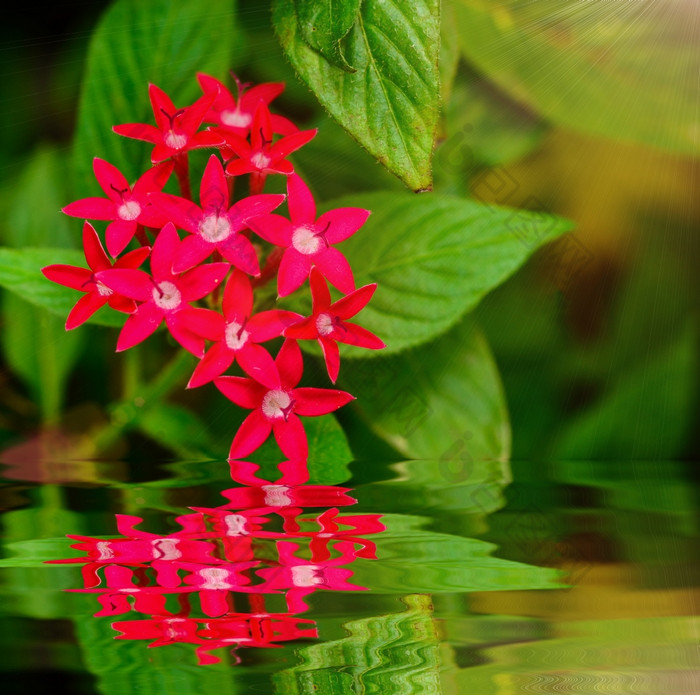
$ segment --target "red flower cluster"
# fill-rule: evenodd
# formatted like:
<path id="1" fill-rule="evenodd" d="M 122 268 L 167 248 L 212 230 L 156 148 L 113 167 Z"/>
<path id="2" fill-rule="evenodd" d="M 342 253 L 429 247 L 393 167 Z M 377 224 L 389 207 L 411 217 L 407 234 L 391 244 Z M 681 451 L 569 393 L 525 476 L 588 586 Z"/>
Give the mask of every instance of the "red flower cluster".
<path id="1" fill-rule="evenodd" d="M 222 393 L 237 404 L 252 411 L 232 441 L 230 458 L 240 458 L 257 449 L 272 432 L 285 456 L 302 462 L 308 455 L 306 436 L 299 416 L 320 416 L 340 408 L 354 397 L 337 389 L 297 388 L 304 364 L 297 340 L 317 340 L 321 345 L 331 381 L 336 382 L 340 365 L 338 342 L 376 350 L 384 346 L 379 337 L 348 321 L 366 305 L 377 286 L 373 284 L 356 289 L 352 269 L 336 245 L 355 233 L 365 223 L 370 211 L 357 208 L 338 208 L 317 216 L 314 197 L 287 157 L 312 139 L 316 130 L 299 131 L 288 119 L 269 112 L 269 104 L 285 88 L 283 84 L 242 85 L 236 78 L 236 97 L 217 79 L 201 74 L 197 77 L 204 93 L 194 104 L 178 109 L 161 89 L 151 84 L 149 92 L 156 125 L 131 123 L 113 127 L 117 134 L 153 143 L 152 166 L 132 187 L 117 168 L 104 160 L 94 159 L 95 176 L 106 196 L 81 199 L 64 207 L 66 215 L 108 222 L 105 237 L 109 259 L 93 226 L 86 220 L 83 235 L 87 269 L 55 264 L 42 270 L 49 279 L 85 293 L 68 316 L 66 329 L 76 328 L 105 304 L 128 315 L 117 341 L 117 352 L 130 348 L 152 335 L 163 322 L 177 343 L 201 359 L 188 384 L 189 389 L 213 381 Z M 279 298 L 292 294 L 309 279 L 313 303 L 311 317 L 279 309 L 260 310 L 254 291 L 276 277 Z M 198 204 L 191 198 L 188 152 L 205 146 L 219 149 L 210 157 L 201 180 Z M 277 174 L 287 176 L 287 195 L 263 193 L 267 176 Z M 250 195 L 233 200 L 234 180 L 248 175 Z M 162 192 L 174 171 L 180 186 L 180 195 Z M 275 359 L 263 344 L 279 338 L 286 338 Z M 235 363 L 246 376 L 221 376 Z M 333 303 L 327 282 L 345 296 Z M 287 199 L 288 216 L 273 213 Z M 149 270 L 139 269 L 148 258 Z"/>
<path id="2" fill-rule="evenodd" d="M 95 616 L 122 616 L 133 611 L 147 617 L 115 622 L 112 626 L 121 633 L 117 639 L 149 639 L 151 647 L 183 642 L 195 644 L 200 664 L 216 663 L 219 659 L 209 652 L 220 647 L 276 647 L 282 641 L 317 637 L 314 620 L 297 617 L 308 609 L 305 598 L 316 591 L 357 591 L 365 588 L 349 582 L 354 572 L 347 566 L 359 559 L 376 559 L 376 544 L 364 536 L 385 531 L 378 514 L 340 514 L 338 507 L 356 503 L 344 487 L 296 484 L 305 474 L 305 465 L 289 465 L 276 485 L 256 477 L 254 464 L 232 462 L 232 473 L 235 479 L 249 481 L 251 485 L 223 491 L 229 502 L 217 508 L 198 508 L 177 518 L 182 530 L 165 536 L 136 529 L 142 518 L 117 514 L 117 528 L 122 537 L 106 539 L 72 535 L 73 548 L 87 553 L 81 557 L 50 561 L 59 564 L 74 563 L 82 565 L 83 588 L 75 591 L 97 594 L 101 608 Z M 279 594 L 285 597 L 286 611 L 274 612 L 266 604 L 267 594 Z M 332 506 L 329 510 L 306 517 L 304 507 Z M 177 595 L 179 610 L 173 612 L 166 599 Z"/>

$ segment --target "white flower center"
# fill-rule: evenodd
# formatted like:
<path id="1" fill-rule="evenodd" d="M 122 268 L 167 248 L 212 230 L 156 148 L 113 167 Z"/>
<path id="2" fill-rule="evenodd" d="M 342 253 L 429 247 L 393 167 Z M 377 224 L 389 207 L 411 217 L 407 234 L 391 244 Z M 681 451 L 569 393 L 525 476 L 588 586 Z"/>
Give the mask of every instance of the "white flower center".
<path id="1" fill-rule="evenodd" d="M 282 507 L 291 505 L 293 502 L 290 496 L 290 488 L 283 485 L 270 485 L 268 486 L 263 486 L 262 489 L 265 493 L 264 500 L 264 505 L 274 507 Z"/>
<path id="2" fill-rule="evenodd" d="M 165 134 L 164 141 L 165 145 L 173 149 L 179 149 L 185 146 L 188 140 L 187 136 L 183 133 L 170 130 Z"/>
<path id="3" fill-rule="evenodd" d="M 199 570 L 198 575 L 204 580 L 200 588 L 212 590 L 231 589 L 236 586 L 227 581 L 229 574 L 228 570 L 221 568 L 210 567 Z"/>
<path id="4" fill-rule="evenodd" d="M 109 541 L 101 541 L 96 544 L 96 548 L 98 552 L 98 560 L 106 560 L 114 558 L 115 555 L 113 550 Z"/>
<path id="5" fill-rule="evenodd" d="M 287 418 L 289 409 L 293 402 L 291 397 L 288 392 L 280 389 L 267 391 L 263 399 L 262 406 L 262 412 L 267 418 L 272 419 Z"/>
<path id="6" fill-rule="evenodd" d="M 243 347 L 247 341 L 250 335 L 248 331 L 244 330 L 242 325 L 236 322 L 231 322 L 226 325 L 225 332 L 225 345 L 231 350 L 236 351 Z"/>
<path id="7" fill-rule="evenodd" d="M 241 112 L 237 109 L 233 110 L 228 110 L 221 112 L 221 122 L 226 126 L 238 128 L 245 128 L 250 125 L 252 118 L 251 114 Z"/>
<path id="8" fill-rule="evenodd" d="M 113 294 L 113 291 L 102 283 L 97 280 L 96 285 L 98 294 L 103 297 L 110 296 Z"/>
<path id="9" fill-rule="evenodd" d="M 204 239 L 212 243 L 218 242 L 227 238 L 231 233 L 231 224 L 227 217 L 219 216 L 217 212 L 207 216 L 200 222 L 199 231 Z"/>
<path id="10" fill-rule="evenodd" d="M 333 318 L 330 314 L 322 313 L 317 317 L 316 322 L 316 327 L 318 334 L 322 336 L 326 336 L 332 333 L 334 329 L 334 325 Z"/>
<path id="11" fill-rule="evenodd" d="M 141 213 L 141 207 L 138 202 L 132 200 L 122 203 L 117 210 L 117 214 L 120 219 L 126 221 L 133 221 L 137 219 Z"/>
<path id="12" fill-rule="evenodd" d="M 247 520 L 244 516 L 236 514 L 229 514 L 224 517 L 227 530 L 227 536 L 233 536 L 248 535 L 246 528 L 246 524 Z"/>
<path id="13" fill-rule="evenodd" d="M 179 539 L 157 539 L 150 542 L 153 547 L 153 556 L 155 559 L 168 560 L 174 560 L 182 557 L 182 552 L 178 550 L 176 546 L 179 542 Z"/>
<path id="14" fill-rule="evenodd" d="M 251 157 L 250 161 L 255 167 L 259 169 L 263 169 L 267 167 L 271 162 L 271 158 L 261 152 L 258 152 Z"/>
<path id="15" fill-rule="evenodd" d="M 180 291 L 172 282 L 167 281 L 163 281 L 154 288 L 152 292 L 154 303 L 160 308 L 167 310 L 172 310 L 177 308 L 181 305 L 182 297 Z"/>
<path id="16" fill-rule="evenodd" d="M 317 252 L 321 244 L 321 243 L 313 227 L 303 226 L 295 229 L 292 236 L 292 246 L 300 253 L 306 255 L 311 255 Z"/>
<path id="17" fill-rule="evenodd" d="M 292 582 L 295 587 L 309 587 L 318 585 L 323 583 L 323 578 L 316 573 L 323 568 L 315 565 L 302 565 L 300 566 L 291 567 Z"/>

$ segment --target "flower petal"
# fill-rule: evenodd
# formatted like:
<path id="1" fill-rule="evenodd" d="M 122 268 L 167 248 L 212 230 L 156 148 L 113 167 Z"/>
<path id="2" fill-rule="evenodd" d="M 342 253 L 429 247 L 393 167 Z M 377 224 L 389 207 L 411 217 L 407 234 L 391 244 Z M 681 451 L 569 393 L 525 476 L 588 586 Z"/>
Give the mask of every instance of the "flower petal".
<path id="1" fill-rule="evenodd" d="M 173 261 L 172 268 L 173 273 L 178 274 L 191 269 L 205 261 L 217 247 L 206 241 L 199 235 L 194 234 L 186 237 L 182 241 Z"/>
<path id="2" fill-rule="evenodd" d="M 191 332 L 196 335 L 211 341 L 221 340 L 224 329 L 224 320 L 222 315 L 215 311 L 203 308 L 186 307 L 177 312 L 178 316 L 178 323 Z"/>
<path id="3" fill-rule="evenodd" d="M 205 384 L 211 381 L 222 374 L 231 365 L 234 360 L 234 353 L 230 350 L 222 343 L 218 342 L 211 347 L 200 361 L 194 371 L 187 385 L 187 388 L 195 388 Z"/>
<path id="4" fill-rule="evenodd" d="M 165 313 L 165 322 L 173 338 L 184 348 L 200 359 L 204 356 L 205 344 L 205 340 L 191 331 L 183 311 Z"/>
<path id="5" fill-rule="evenodd" d="M 312 130 L 300 131 L 284 137 L 279 140 L 270 147 L 270 156 L 274 159 L 284 159 L 314 138 L 317 133 L 317 128 Z"/>
<path id="6" fill-rule="evenodd" d="M 151 83 L 148 90 L 150 102 L 152 107 L 156 123 L 161 132 L 170 129 L 171 123 L 170 118 L 172 118 L 176 112 L 176 108 L 167 94 L 156 85 Z"/>
<path id="7" fill-rule="evenodd" d="M 330 413 L 345 405 L 356 397 L 344 391 L 333 389 L 323 389 L 311 387 L 294 388 L 295 405 L 294 410 L 297 414 L 305 416 L 318 416 Z"/>
<path id="8" fill-rule="evenodd" d="M 297 313 L 284 310 L 268 310 L 270 311 L 261 312 L 252 316 L 247 324 L 246 329 L 250 332 L 252 340 L 257 343 L 264 342 L 271 340 L 282 335 L 286 328 L 299 322 L 303 317 Z"/>
<path id="9" fill-rule="evenodd" d="M 338 345 L 335 340 L 329 338 L 321 337 L 318 341 L 322 349 L 329 377 L 334 384 L 337 380 L 340 366 L 340 358 Z"/>
<path id="10" fill-rule="evenodd" d="M 116 351 L 120 352 L 130 348 L 146 339 L 157 329 L 163 319 L 163 311 L 150 302 L 139 305 L 135 312 L 128 317 L 120 333 L 117 343 Z"/>
<path id="11" fill-rule="evenodd" d="M 118 256 L 126 247 L 132 239 L 138 226 L 136 221 L 116 220 L 109 224 L 106 230 L 106 242 L 108 251 L 112 257 Z"/>
<path id="12" fill-rule="evenodd" d="M 174 163 L 170 161 L 153 166 L 149 169 L 138 179 L 133 188 L 133 194 L 140 196 L 145 196 L 150 193 L 162 190 L 169 178 L 173 170 Z"/>
<path id="13" fill-rule="evenodd" d="M 124 176 L 116 167 L 105 160 L 95 157 L 93 160 L 93 170 L 96 178 L 99 184 L 108 197 L 115 203 L 121 203 L 124 193 L 131 193 L 131 188 L 128 182 Z"/>
<path id="14" fill-rule="evenodd" d="M 89 292 L 92 288 L 91 282 L 93 275 L 90 270 L 83 268 L 61 264 L 55 264 L 41 269 L 41 272 L 50 280 L 58 284 L 77 290 L 84 292 Z"/>
<path id="15" fill-rule="evenodd" d="M 143 263 L 149 255 L 151 251 L 151 247 L 145 246 L 133 250 L 125 254 L 115 261 L 114 266 L 116 268 L 128 268 L 135 269 Z"/>
<path id="16" fill-rule="evenodd" d="M 298 289 L 305 281 L 309 274 L 311 263 L 309 257 L 304 256 L 293 249 L 289 248 L 285 252 L 282 258 L 278 272 L 278 293 L 280 297 L 284 297 Z"/>
<path id="17" fill-rule="evenodd" d="M 230 400 L 243 408 L 254 409 L 259 409 L 264 396 L 269 389 L 250 378 L 244 377 L 226 376 L 215 379 L 215 386 Z"/>
<path id="18" fill-rule="evenodd" d="M 278 385 L 280 380 L 277 368 L 271 356 L 267 350 L 261 346 L 254 343 L 246 343 L 236 354 L 236 361 L 245 373 L 268 388 L 273 389 Z"/>
<path id="19" fill-rule="evenodd" d="M 200 187 L 200 202 L 203 210 L 211 208 L 222 210 L 228 207 L 229 196 L 228 187 L 222 164 L 217 155 L 212 154 L 209 159 L 203 174 Z"/>
<path id="20" fill-rule="evenodd" d="M 151 276 L 144 271 L 127 268 L 114 268 L 96 273 L 95 278 L 114 291 L 122 295 L 142 302 L 146 302 L 152 299 L 154 286 Z"/>
<path id="21" fill-rule="evenodd" d="M 85 322 L 101 307 L 107 302 L 107 296 L 101 296 L 98 292 L 91 292 L 82 296 L 71 310 L 67 318 L 65 326 L 67 330 L 72 330 Z"/>
<path id="22" fill-rule="evenodd" d="M 288 204 L 291 220 L 295 227 L 307 224 L 313 224 L 316 218 L 316 206 L 311 192 L 300 176 L 293 174 L 287 178 Z"/>
<path id="23" fill-rule="evenodd" d="M 196 267 L 182 275 L 180 285 L 182 293 L 183 299 L 188 302 L 194 301 L 203 298 L 213 291 L 213 289 L 223 281 L 230 268 L 229 263 L 218 262 L 203 265 Z"/>
<path id="24" fill-rule="evenodd" d="M 260 270 L 258 258 L 255 248 L 248 238 L 239 233 L 234 233 L 222 243 L 218 245 L 218 249 L 222 256 L 231 262 L 231 264 L 252 276 L 256 276 L 260 275 Z"/>
<path id="25" fill-rule="evenodd" d="M 228 281 L 224 290 L 222 309 L 227 322 L 235 321 L 241 323 L 249 317 L 253 307 L 254 298 L 252 288 L 248 279 L 244 272 L 235 268 Z"/>
<path id="26" fill-rule="evenodd" d="M 155 192 L 148 196 L 149 200 L 158 211 L 165 216 L 178 227 L 191 233 L 197 233 L 199 229 L 199 224 L 203 216 L 203 212 L 201 208 L 191 201 L 176 195 L 159 192 Z"/>
<path id="27" fill-rule="evenodd" d="M 331 303 L 331 295 L 325 279 L 320 271 L 314 266 L 309 273 L 309 282 L 312 298 L 312 314 L 316 314 L 327 311 Z"/>
<path id="28" fill-rule="evenodd" d="M 331 309 L 333 314 L 342 319 L 350 318 L 354 316 L 367 305 L 374 293 L 377 287 L 377 283 L 372 283 L 361 287 L 332 304 Z"/>
<path id="29" fill-rule="evenodd" d="M 113 267 L 105 252 L 99 237 L 93 226 L 86 221 L 83 226 L 82 234 L 82 238 L 85 257 L 89 267 L 96 272 Z"/>
<path id="30" fill-rule="evenodd" d="M 386 347 L 384 342 L 374 334 L 368 330 L 356 324 L 347 322 L 344 323 L 345 331 L 339 331 L 334 334 L 337 341 L 347 344 L 370 349 L 382 349 Z"/>
<path id="31" fill-rule="evenodd" d="M 297 342 L 291 339 L 286 339 L 283 344 L 275 360 L 276 365 L 280 376 L 280 384 L 283 389 L 293 389 L 299 382 L 303 372 L 303 359 L 301 351 Z"/>
<path id="32" fill-rule="evenodd" d="M 306 460 L 308 457 L 308 444 L 306 434 L 301 420 L 292 412 L 287 420 L 281 419 L 274 421 L 272 428 L 277 442 L 284 455 L 289 459 L 296 460 Z"/>
<path id="33" fill-rule="evenodd" d="M 272 430 L 272 426 L 259 409 L 256 409 L 244 420 L 235 435 L 230 449 L 228 458 L 233 460 L 243 458 L 258 448 L 267 438 Z"/>
<path id="34" fill-rule="evenodd" d="M 294 228 L 289 220 L 279 215 L 273 214 L 268 214 L 256 217 L 248 222 L 248 226 L 259 236 L 265 240 L 279 247 L 287 247 L 291 245 L 292 232 Z"/>
<path id="35" fill-rule="evenodd" d="M 318 338 L 318 331 L 316 327 L 316 316 L 311 316 L 291 325 L 285 329 L 283 334 L 285 337 L 297 340 L 309 340 Z"/>
<path id="36" fill-rule="evenodd" d="M 115 125 L 112 129 L 116 134 L 130 138 L 157 144 L 162 142 L 162 134 L 160 130 L 152 125 L 140 123 L 129 123 L 127 124 Z"/>
<path id="37" fill-rule="evenodd" d="M 216 97 L 215 93 L 205 93 L 190 106 L 184 109 L 180 124 L 183 130 L 192 138 L 204 119 L 205 116 L 211 107 Z M 201 144 L 193 146 L 207 146 Z M 203 131 L 200 135 L 208 131 Z"/>
<path id="38" fill-rule="evenodd" d="M 172 269 L 173 261 L 180 244 L 180 239 L 173 223 L 169 222 L 159 233 L 153 245 L 151 255 L 151 269 L 153 277 L 157 282 L 171 279 L 173 274 Z"/>
<path id="39" fill-rule="evenodd" d="M 229 214 L 237 230 L 247 228 L 249 219 L 265 215 L 278 207 L 285 199 L 284 194 L 258 194 L 244 198 L 233 205 L 229 210 Z"/>
<path id="40" fill-rule="evenodd" d="M 103 220 L 113 220 L 117 217 L 116 208 L 114 202 L 106 198 L 90 197 L 75 201 L 62 208 L 62 211 L 69 216 L 86 219 Z"/>
<path id="41" fill-rule="evenodd" d="M 314 255 L 313 259 L 315 264 L 328 281 L 340 291 L 344 294 L 349 294 L 355 290 L 355 285 L 352 270 L 348 262 L 342 253 L 333 247 L 329 247 Z"/>
<path id="42" fill-rule="evenodd" d="M 328 226 L 326 237 L 330 243 L 338 243 L 348 238 L 358 230 L 366 221 L 370 214 L 369 210 L 348 207 L 331 210 L 320 216 L 316 225 L 323 229 Z"/>

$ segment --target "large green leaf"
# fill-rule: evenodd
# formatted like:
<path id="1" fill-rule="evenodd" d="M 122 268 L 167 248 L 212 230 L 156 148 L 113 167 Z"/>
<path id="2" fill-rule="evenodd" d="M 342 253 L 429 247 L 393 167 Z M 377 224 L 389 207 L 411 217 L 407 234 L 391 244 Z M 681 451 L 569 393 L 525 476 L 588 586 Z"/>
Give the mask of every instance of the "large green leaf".
<path id="1" fill-rule="evenodd" d="M 275 0 L 273 7 L 273 23 L 285 53 L 299 75 L 333 117 L 376 158 L 414 190 L 428 189 L 432 186 L 430 163 L 438 118 L 440 83 L 438 68 L 440 25 L 439 1 L 435 0 L 420 0 L 410 3 L 396 3 L 383 0 L 365 0 L 355 23 L 344 41 L 344 57 L 356 72 L 348 72 L 331 64 L 321 53 L 307 46 L 297 19 L 298 2 L 294 0 Z"/>
<path id="2" fill-rule="evenodd" d="M 41 274 L 41 268 L 53 264 L 65 264 L 86 267 L 86 262 L 83 254 L 77 250 L 46 248 L 26 248 L 18 249 L 0 248 L 0 286 L 14 293 L 31 303 L 63 318 L 64 322 L 70 310 L 82 294 L 50 281 Z M 91 323 L 106 326 L 122 326 L 126 316 L 104 306 L 90 319 Z"/>
<path id="3" fill-rule="evenodd" d="M 189 104 L 201 94 L 195 76 L 198 71 L 221 77 L 231 68 L 231 60 L 236 40 L 234 32 L 234 0 L 211 0 L 205 3 L 194 0 L 151 0 L 147 3 L 136 0 L 118 0 L 104 15 L 91 40 L 80 102 L 74 154 L 79 195 L 95 195 L 98 191 L 91 168 L 93 157 L 98 156 L 114 164 L 132 181 L 150 165 L 150 146 L 146 143 L 121 138 L 111 131 L 113 125 L 132 122 L 153 123 L 153 115 L 148 96 L 148 83 L 158 84 L 171 98 L 178 108 Z"/>
<path id="4" fill-rule="evenodd" d="M 329 207 L 353 206 L 369 209 L 373 212 L 365 226 L 339 247 L 356 270 L 357 286 L 377 282 L 378 288 L 371 302 L 358 318 L 358 322 L 381 337 L 388 346 L 384 351 L 348 350 L 347 355 L 366 357 L 384 355 L 426 342 L 449 329 L 489 291 L 501 283 L 521 265 L 537 247 L 571 228 L 569 222 L 548 214 L 501 208 L 447 196 L 377 193 L 346 197 L 332 201 Z"/>
<path id="5" fill-rule="evenodd" d="M 305 42 L 336 66 L 353 73 L 354 68 L 348 64 L 343 53 L 341 42 L 348 34 L 358 17 L 362 0 L 295 0 L 296 11 L 300 33 Z"/>
<path id="6" fill-rule="evenodd" d="M 618 139 L 638 141 L 682 152 L 700 153 L 697 119 L 697 107 L 700 91 L 697 75 L 700 70 L 700 29 L 692 14 L 697 8 L 672 1 L 611 3 L 574 0 L 539 0 L 535 2 L 484 2 L 480 0 L 455 0 L 463 53 L 468 60 L 522 103 L 533 107 L 552 120 L 573 128 Z"/>
<path id="7" fill-rule="evenodd" d="M 499 375 L 486 341 L 468 317 L 446 335 L 427 345 L 382 360 L 346 362 L 341 369 L 342 382 L 358 397 L 354 404 L 371 428 L 404 455 L 413 458 L 442 458 L 466 463 L 482 459 L 506 459 L 510 449 L 510 433 L 507 410 Z"/>
<path id="8" fill-rule="evenodd" d="M 275 693 L 287 695 L 312 695 L 317 692 L 326 695 L 342 695 L 346 693 L 381 693 L 385 695 L 421 695 L 441 693 L 440 680 L 441 664 L 438 632 L 433 617 L 433 607 L 429 595 L 411 594 L 402 598 L 408 609 L 399 613 L 351 621 L 344 625 L 349 634 L 343 639 L 307 646 L 300 650 L 301 664 L 274 674 Z"/>

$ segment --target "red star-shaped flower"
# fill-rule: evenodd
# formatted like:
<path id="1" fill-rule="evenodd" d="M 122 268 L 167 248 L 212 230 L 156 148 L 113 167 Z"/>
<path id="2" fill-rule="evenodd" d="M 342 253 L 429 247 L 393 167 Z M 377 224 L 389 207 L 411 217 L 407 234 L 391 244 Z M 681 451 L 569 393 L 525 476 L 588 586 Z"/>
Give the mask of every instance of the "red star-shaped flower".
<path id="1" fill-rule="evenodd" d="M 258 103 L 263 102 L 266 106 L 284 91 L 284 83 L 266 83 L 254 86 L 242 83 L 237 76 L 233 75 L 236 84 L 238 99 L 234 97 L 230 90 L 221 82 L 213 77 L 203 73 L 197 73 L 197 79 L 204 93 L 216 95 L 211 108 L 205 117 L 205 121 L 214 123 L 222 129 L 243 137 L 249 134 Z M 297 127 L 286 118 L 275 114 L 270 114 L 273 132 L 285 135 L 291 134 L 298 131 Z"/>
<path id="2" fill-rule="evenodd" d="M 294 152 L 310 141 L 317 133 L 316 129 L 296 132 L 281 138 L 273 143 L 274 132 L 271 116 L 265 103 L 258 103 L 250 133 L 250 142 L 244 137 L 223 130 L 219 131 L 226 143 L 222 150 L 222 155 L 225 160 L 238 157 L 226 165 L 226 174 L 233 176 L 251 173 L 253 177 L 251 184 L 251 192 L 261 192 L 267 174 L 279 174 L 288 175 L 294 172 L 293 165 L 286 159 Z"/>
<path id="3" fill-rule="evenodd" d="M 164 193 L 155 193 L 149 197 L 156 208 L 177 226 L 191 233 L 182 241 L 174 261 L 173 272 L 181 272 L 194 267 L 217 251 L 235 266 L 251 275 L 258 275 L 260 271 L 256 251 L 249 239 L 239 233 L 248 227 L 248 221 L 257 216 L 271 212 L 284 201 L 284 194 L 264 194 L 249 196 L 229 207 L 229 192 L 222 164 L 216 155 L 212 155 L 205 169 L 200 186 L 200 207 L 191 201 L 181 197 Z"/>
<path id="4" fill-rule="evenodd" d="M 306 185 L 298 175 L 290 175 L 287 182 L 288 195 L 287 199 L 291 221 L 278 215 L 271 214 L 261 216 L 251 221 L 250 226 L 259 236 L 273 244 L 286 248 L 280 263 L 278 278 L 278 291 L 280 296 L 286 296 L 301 286 L 309 275 L 311 268 L 315 266 L 328 281 L 344 294 L 353 293 L 355 286 L 352 271 L 344 255 L 331 245 L 345 240 L 357 231 L 367 219 L 370 211 L 359 208 L 340 208 L 326 212 L 316 220 L 316 207 L 311 193 Z"/>
<path id="5" fill-rule="evenodd" d="M 337 342 L 373 349 L 381 349 L 386 346 L 377 336 L 360 326 L 346 321 L 364 308 L 371 298 L 377 286 L 376 283 L 366 285 L 333 303 L 326 282 L 317 269 L 312 267 L 309 280 L 312 297 L 312 315 L 286 329 L 283 334 L 288 338 L 308 340 L 317 339 L 323 352 L 329 376 L 333 383 L 337 380 L 340 362 Z"/>
<path id="6" fill-rule="evenodd" d="M 164 320 L 173 337 L 187 350 L 201 358 L 204 353 L 204 337 L 208 337 L 219 326 L 220 316 L 215 312 L 205 309 L 191 307 L 190 303 L 206 296 L 224 279 L 230 267 L 228 263 L 213 263 L 200 266 L 182 274 L 173 273 L 171 268 L 180 243 L 176 228 L 169 222 L 160 232 L 154 243 L 151 258 L 151 275 L 143 271 L 115 269 L 97 273 L 97 279 L 109 288 L 141 303 L 134 313 L 130 315 L 122 329 L 117 342 L 117 352 L 134 346 L 152 334 Z"/>
<path id="7" fill-rule="evenodd" d="M 149 84 L 149 95 L 157 127 L 149 124 L 132 123 L 113 126 L 113 132 L 126 137 L 150 142 L 155 145 L 151 155 L 152 162 L 157 163 L 196 148 L 219 146 L 222 142 L 222 137 L 213 131 L 196 132 L 215 99 L 215 93 L 205 94 L 189 107 L 176 109 L 168 95 L 155 85 Z"/>
<path id="8" fill-rule="evenodd" d="M 101 220 L 112 220 L 106 231 L 106 245 L 110 254 L 115 257 L 123 251 L 132 239 L 139 224 L 159 229 L 169 221 L 155 210 L 148 199 L 148 193 L 162 190 L 172 172 L 173 166 L 170 162 L 153 167 L 140 177 L 132 189 L 120 171 L 105 160 L 94 158 L 93 167 L 98 183 L 107 195 L 109 199 L 93 197 L 78 200 L 63 208 L 63 212 L 74 217 Z"/>
<path id="9" fill-rule="evenodd" d="M 225 396 L 242 407 L 252 409 L 252 413 L 244 420 L 234 438 L 229 454 L 229 459 L 241 459 L 259 447 L 272 432 L 282 452 L 289 458 L 295 460 L 306 460 L 308 456 L 308 445 L 305 432 L 299 416 L 319 416 L 335 411 L 355 397 L 344 391 L 309 387 L 295 388 L 302 376 L 303 364 L 301 352 L 296 341 L 287 339 L 284 343 L 275 361 L 278 373 L 276 382 L 261 383 L 247 377 L 223 376 L 215 380 L 215 384 Z"/>
<path id="10" fill-rule="evenodd" d="M 223 316 L 218 334 L 215 338 L 215 342 L 197 366 L 188 384 L 189 388 L 198 387 L 219 376 L 236 361 L 247 374 L 263 384 L 273 387 L 278 383 L 279 377 L 275 364 L 268 351 L 259 344 L 280 336 L 286 327 L 299 319 L 299 315 L 292 312 L 280 310 L 271 310 L 252 315 L 253 303 L 253 291 L 249 280 L 243 272 L 235 270 L 228 281 L 223 295 Z"/>
<path id="11" fill-rule="evenodd" d="M 59 264 L 48 266 L 42 269 L 42 273 L 51 281 L 87 293 L 80 298 L 67 317 L 66 330 L 72 330 L 86 321 L 101 307 L 106 304 L 120 312 L 131 313 L 137 308 L 133 300 L 114 291 L 96 278 L 96 273 L 114 268 L 135 270 L 149 256 L 150 247 L 142 247 L 126 254 L 112 265 L 103 247 L 95 230 L 90 223 L 85 222 L 83 228 L 83 243 L 85 256 L 89 269 Z"/>

